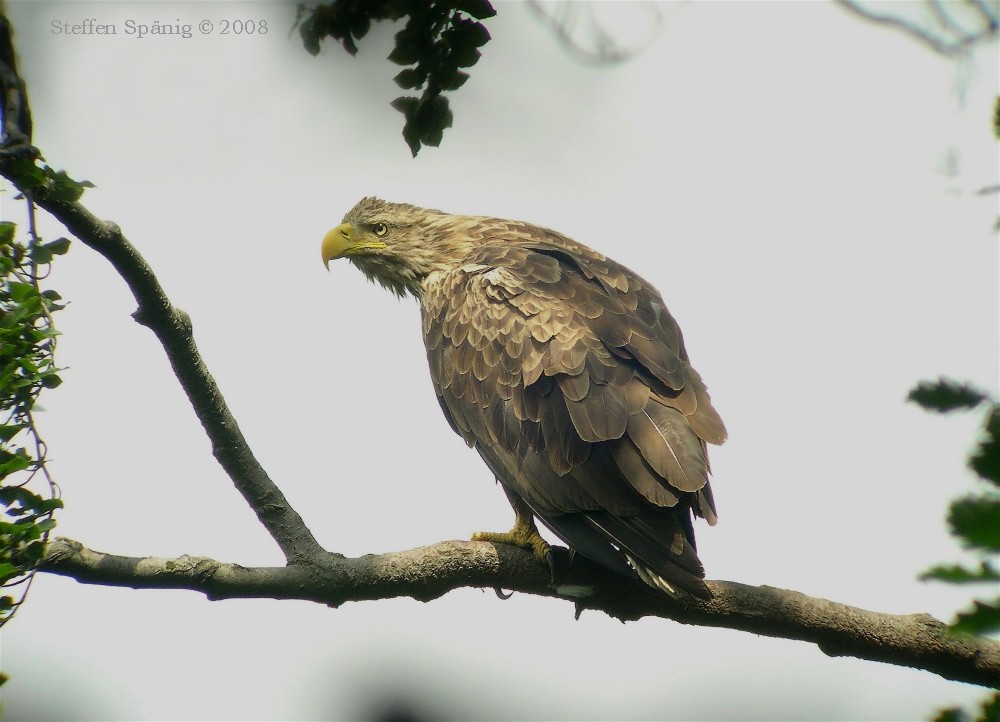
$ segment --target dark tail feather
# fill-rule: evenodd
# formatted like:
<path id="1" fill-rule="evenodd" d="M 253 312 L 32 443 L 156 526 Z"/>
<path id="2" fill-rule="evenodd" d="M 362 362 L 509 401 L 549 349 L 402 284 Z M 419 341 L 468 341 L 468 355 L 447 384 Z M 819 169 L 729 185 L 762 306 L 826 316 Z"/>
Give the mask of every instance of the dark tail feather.
<path id="1" fill-rule="evenodd" d="M 638 576 L 646 583 L 676 597 L 682 597 L 684 592 L 701 599 L 710 599 L 712 595 L 703 579 L 704 569 L 696 553 L 690 537 L 690 522 L 686 526 L 678 517 L 678 513 L 665 511 L 657 513 L 624 518 L 618 517 L 602 512 L 588 512 L 583 515 L 591 525 L 612 541 L 625 555 Z"/>

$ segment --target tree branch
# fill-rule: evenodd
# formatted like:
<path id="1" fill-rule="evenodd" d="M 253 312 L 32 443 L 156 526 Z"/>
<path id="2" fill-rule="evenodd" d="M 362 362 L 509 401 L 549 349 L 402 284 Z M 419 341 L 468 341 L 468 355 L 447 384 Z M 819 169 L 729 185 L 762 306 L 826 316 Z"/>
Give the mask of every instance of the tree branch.
<path id="1" fill-rule="evenodd" d="M 558 597 L 574 602 L 578 613 L 591 608 L 626 621 L 654 615 L 687 624 L 730 628 L 761 635 L 812 642 L 829 656 L 848 656 L 926 670 L 948 679 L 987 686 L 1000 686 L 1000 643 L 985 638 L 949 635 L 946 624 L 926 614 L 894 615 L 878 613 L 774 587 L 756 587 L 725 581 L 708 581 L 714 599 L 681 604 L 638 582 L 631 582 L 576 555 L 570 565 L 563 549 L 556 549 L 569 571 L 553 588 L 548 569 L 524 549 L 481 542 L 449 541 L 407 551 L 354 558 L 333 557 L 281 567 L 250 568 L 198 557 L 183 556 L 176 559 L 121 557 L 91 550 L 76 541 L 58 538 L 49 544 L 41 569 L 85 583 L 148 589 L 186 589 L 203 593 L 210 599 L 247 598 L 300 599 L 336 607 L 346 602 L 407 596 L 426 602 L 460 587 L 502 588 L 540 596 Z"/>
<path id="2" fill-rule="evenodd" d="M 986 6 L 978 0 L 969 0 L 968 4 L 977 9 L 984 26 L 976 31 L 963 31 L 935 0 L 929 0 L 930 10 L 942 27 L 943 33 L 938 35 L 899 15 L 883 14 L 870 9 L 857 0 L 835 0 L 841 7 L 858 17 L 870 22 L 895 28 L 924 44 L 940 54 L 949 57 L 958 56 L 966 52 L 975 44 L 995 37 L 998 29 L 997 20 Z M 949 33 L 957 37 L 948 38 Z"/>
<path id="3" fill-rule="evenodd" d="M 327 554 L 252 453 L 212 376 L 203 361 L 193 337 L 190 317 L 172 304 L 149 265 L 116 224 L 98 219 L 79 203 L 47 194 L 42 187 L 24 195 L 65 225 L 69 232 L 106 258 L 128 285 L 139 306 L 132 318 L 153 331 L 166 353 L 173 370 L 211 442 L 213 454 L 290 562 Z M 20 189 L 17 170 L 19 159 L 38 156 L 37 150 L 30 146 L 31 118 L 24 81 L 18 74 L 10 24 L 6 17 L 0 12 L 0 87 L 4 122 L 0 134 L 0 173 Z"/>
<path id="4" fill-rule="evenodd" d="M 12 37 L 13 30 L 7 18 L 0 11 L 0 91 L 2 98 L 0 105 L 0 114 L 4 118 L 0 130 L 0 156 L 32 155 L 37 153 L 31 146 L 32 122 L 25 84 L 17 70 L 17 60 Z"/>
<path id="5" fill-rule="evenodd" d="M 128 285 L 139 306 L 133 316 L 136 321 L 152 330 L 163 347 L 173 370 L 211 442 L 213 454 L 290 562 L 326 553 L 257 460 L 242 434 L 215 381 L 203 361 L 193 337 L 191 321 L 187 314 L 173 306 L 151 268 L 135 247 L 128 241 L 117 224 L 99 219 L 79 203 L 50 198 L 43 193 L 33 193 L 33 201 L 66 226 L 69 232 L 106 258 Z M 0 158 L 0 173 L 17 186 L 17 178 L 9 159 Z"/>

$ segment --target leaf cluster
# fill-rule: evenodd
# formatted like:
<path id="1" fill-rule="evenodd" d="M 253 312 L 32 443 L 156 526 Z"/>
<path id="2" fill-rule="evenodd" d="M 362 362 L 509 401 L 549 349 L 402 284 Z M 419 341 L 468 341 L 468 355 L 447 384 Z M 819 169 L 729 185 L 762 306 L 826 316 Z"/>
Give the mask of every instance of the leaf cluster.
<path id="1" fill-rule="evenodd" d="M 94 187 L 90 181 L 75 181 L 64 171 L 57 171 L 46 165 L 37 166 L 33 158 L 21 158 L 11 163 L 11 170 L 14 182 L 25 195 L 36 200 L 44 199 L 70 203 L 77 202 L 86 189 Z M 51 256 L 46 260 L 40 260 L 39 263 L 47 263 L 51 261 Z"/>
<path id="2" fill-rule="evenodd" d="M 909 393 L 908 399 L 926 409 L 942 413 L 960 410 L 970 410 L 982 406 L 987 410 L 983 433 L 968 461 L 969 466 L 985 484 L 983 490 L 955 500 L 950 505 L 947 519 L 951 532 L 966 549 L 983 557 L 977 567 L 970 567 L 957 564 L 934 566 L 921 574 L 922 579 L 931 579 L 953 584 L 990 584 L 995 589 L 1000 581 L 1000 569 L 995 562 L 1000 552 L 1000 405 L 986 393 L 970 385 L 943 378 L 933 382 L 922 382 Z M 953 631 L 974 634 L 990 634 L 1000 631 L 1000 594 L 995 599 L 974 602 L 973 609 L 959 613 L 952 625 Z"/>
<path id="3" fill-rule="evenodd" d="M 38 396 L 43 389 L 55 388 L 61 381 L 54 357 L 57 332 L 52 321 L 52 314 L 63 307 L 59 294 L 53 290 L 41 290 L 39 285 L 54 257 L 66 253 L 70 242 L 64 238 L 45 243 L 32 233 L 28 242 L 18 241 L 16 225 L 0 221 L 0 513 L 0 585 L 8 587 L 25 582 L 43 555 L 47 534 L 56 524 L 51 514 L 63 505 L 45 467 L 45 446 L 38 434 L 32 413 Z M 72 196 L 74 180 L 35 168 L 39 175 L 20 173 L 19 180 L 25 178 L 24 190 L 34 188 Z M 1 595 L 0 600 L 0 626 L 11 617 L 18 604 L 12 595 Z M 31 489 L 31 483 L 40 476 L 49 483 L 42 494 Z"/>
<path id="4" fill-rule="evenodd" d="M 470 77 L 463 69 L 476 64 L 481 56 L 480 48 L 490 41 L 490 34 L 480 20 L 495 16 L 496 11 L 488 0 L 458 0 L 450 3 L 439 0 L 337 0 L 308 10 L 299 5 L 297 23 L 306 50 L 314 55 L 319 52 L 321 40 L 328 36 L 340 43 L 350 55 L 358 52 L 357 42 L 367 34 L 373 21 L 406 19 L 404 27 L 395 36 L 395 46 L 387 59 L 398 65 L 407 66 L 393 78 L 402 89 L 421 91 L 419 95 L 406 95 L 396 98 L 390 105 L 404 115 L 403 137 L 415 158 L 423 145 L 439 147 L 445 129 L 452 126 L 453 116 L 445 93 L 459 89 Z"/>
<path id="5" fill-rule="evenodd" d="M 909 392 L 908 399 L 928 410 L 941 413 L 985 407 L 987 411 L 983 433 L 968 461 L 969 466 L 984 483 L 985 490 L 955 500 L 950 504 L 947 520 L 952 534 L 959 539 L 964 548 L 984 557 L 975 568 L 958 564 L 938 565 L 924 571 L 919 578 L 954 584 L 988 584 L 995 590 L 1000 582 L 1000 569 L 995 565 L 1000 552 L 1000 405 L 986 393 L 970 385 L 942 377 L 936 381 L 920 383 Z M 994 599 L 975 600 L 971 609 L 958 613 L 950 626 L 953 632 L 984 635 L 1000 631 L 1000 593 Z M 974 717 L 959 707 L 946 708 L 937 714 L 932 722 L 994 722 L 1000 719 L 1000 692 L 984 699 Z"/>
<path id="6" fill-rule="evenodd" d="M 975 717 L 971 716 L 967 711 L 957 707 L 945 709 L 935 716 L 933 722 L 997 722 L 1000 718 L 1000 691 L 984 699 Z"/>

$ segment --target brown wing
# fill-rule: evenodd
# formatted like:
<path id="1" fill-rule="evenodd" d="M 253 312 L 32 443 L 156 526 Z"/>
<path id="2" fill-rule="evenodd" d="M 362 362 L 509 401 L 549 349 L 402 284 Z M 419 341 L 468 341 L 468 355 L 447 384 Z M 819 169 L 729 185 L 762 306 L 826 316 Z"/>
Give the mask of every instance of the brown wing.
<path id="1" fill-rule="evenodd" d="M 716 516 L 709 485 L 705 442 L 721 443 L 727 434 L 698 374 L 689 366 L 680 331 L 655 290 L 627 269 L 557 234 L 519 242 L 490 242 L 476 249 L 459 268 L 431 283 L 422 300 L 425 339 L 432 377 L 442 408 L 456 432 L 478 450 L 499 480 L 572 548 L 625 574 L 634 574 L 622 556 L 698 596 L 707 596 L 702 566 L 695 553 L 690 510 L 714 524 Z"/>

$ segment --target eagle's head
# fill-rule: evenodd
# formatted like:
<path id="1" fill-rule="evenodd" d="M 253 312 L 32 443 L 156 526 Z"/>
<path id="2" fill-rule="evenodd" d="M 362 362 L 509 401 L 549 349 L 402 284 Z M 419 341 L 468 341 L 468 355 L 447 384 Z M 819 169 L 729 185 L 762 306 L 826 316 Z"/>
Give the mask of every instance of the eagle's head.
<path id="1" fill-rule="evenodd" d="M 373 197 L 363 199 L 346 214 L 341 224 L 327 233 L 322 243 L 322 258 L 328 268 L 330 260 L 346 257 L 368 277 L 400 296 L 408 294 L 421 298 L 423 282 L 432 272 L 453 269 L 482 239 L 482 218 L 452 215 L 404 204 L 389 203 Z"/>

